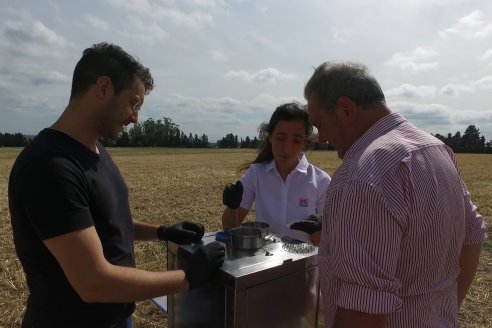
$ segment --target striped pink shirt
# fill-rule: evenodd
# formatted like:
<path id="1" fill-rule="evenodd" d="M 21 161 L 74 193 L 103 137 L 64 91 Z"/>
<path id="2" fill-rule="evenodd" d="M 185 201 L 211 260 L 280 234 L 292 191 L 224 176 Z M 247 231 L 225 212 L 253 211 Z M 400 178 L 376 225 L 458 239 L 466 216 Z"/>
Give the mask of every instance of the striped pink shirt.
<path id="1" fill-rule="evenodd" d="M 347 152 L 341 165 L 334 174 L 327 192 L 322 238 L 319 249 L 319 266 L 326 328 L 333 326 L 337 307 L 375 314 L 389 314 L 389 327 L 447 327 L 459 327 L 457 301 L 458 258 L 463 244 L 481 244 L 486 238 L 486 224 L 471 201 L 469 193 L 460 177 L 452 151 L 437 139 L 411 125 L 400 114 L 392 113 L 379 121 L 364 134 Z"/>

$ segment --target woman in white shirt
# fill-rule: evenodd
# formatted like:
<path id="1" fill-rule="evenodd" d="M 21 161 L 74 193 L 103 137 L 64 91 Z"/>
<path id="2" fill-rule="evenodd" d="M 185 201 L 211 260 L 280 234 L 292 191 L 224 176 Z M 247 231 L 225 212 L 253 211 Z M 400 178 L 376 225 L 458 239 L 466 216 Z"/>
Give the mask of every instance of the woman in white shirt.
<path id="1" fill-rule="evenodd" d="M 308 113 L 305 106 L 295 103 L 289 103 L 277 107 L 268 123 L 263 123 L 260 127 L 260 135 L 264 135 L 256 159 L 240 167 L 240 171 L 246 171 L 239 181 L 235 184 L 228 184 L 223 191 L 223 201 L 226 206 L 222 218 L 223 229 L 227 230 L 241 225 L 255 202 L 256 220 L 270 224 L 270 231 L 280 237 L 287 236 L 303 240 L 306 234 L 296 230 L 291 230 L 286 226 L 292 222 L 306 219 L 311 216 L 322 216 L 326 192 L 330 179 L 328 174 L 308 162 L 304 152 L 311 144 L 313 127 L 309 120 Z M 321 225 L 321 221 L 311 218 L 306 225 L 298 228 L 310 233 L 313 243 L 318 244 Z"/>

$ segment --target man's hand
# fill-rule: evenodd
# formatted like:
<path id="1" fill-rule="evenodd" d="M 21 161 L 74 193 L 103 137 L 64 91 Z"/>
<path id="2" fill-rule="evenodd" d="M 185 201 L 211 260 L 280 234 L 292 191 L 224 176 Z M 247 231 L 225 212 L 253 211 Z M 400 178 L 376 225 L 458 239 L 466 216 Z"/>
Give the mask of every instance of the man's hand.
<path id="1" fill-rule="evenodd" d="M 193 289 L 199 287 L 212 279 L 214 275 L 223 264 L 225 255 L 225 248 L 220 242 L 214 242 L 200 247 L 191 255 L 188 266 L 184 271 L 189 284 L 189 289 Z"/>
<path id="2" fill-rule="evenodd" d="M 230 184 L 232 183 L 227 184 L 223 191 L 223 204 L 232 209 L 236 209 L 239 207 L 242 200 L 243 188 L 242 182 L 237 180 L 236 184 Z"/>
<path id="3" fill-rule="evenodd" d="M 312 234 L 322 229 L 322 225 L 320 217 L 315 215 L 310 215 L 309 217 L 303 220 L 293 223 L 290 227 L 291 230 L 299 230 L 305 232 L 309 234 Z"/>
<path id="4" fill-rule="evenodd" d="M 169 226 L 161 225 L 157 230 L 157 237 L 161 240 L 166 240 L 174 242 L 178 244 L 187 244 L 199 242 L 202 238 L 204 234 L 204 226 L 200 223 L 189 221 L 182 221 L 182 222 Z"/>

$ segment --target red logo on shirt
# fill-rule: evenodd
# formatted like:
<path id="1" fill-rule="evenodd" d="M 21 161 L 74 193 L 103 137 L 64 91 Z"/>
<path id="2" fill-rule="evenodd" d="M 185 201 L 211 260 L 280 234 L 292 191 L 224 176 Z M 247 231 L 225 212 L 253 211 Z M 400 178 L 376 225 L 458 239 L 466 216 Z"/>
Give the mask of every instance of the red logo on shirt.
<path id="1" fill-rule="evenodd" d="M 299 207 L 308 207 L 308 199 L 304 198 L 300 198 L 299 201 Z"/>

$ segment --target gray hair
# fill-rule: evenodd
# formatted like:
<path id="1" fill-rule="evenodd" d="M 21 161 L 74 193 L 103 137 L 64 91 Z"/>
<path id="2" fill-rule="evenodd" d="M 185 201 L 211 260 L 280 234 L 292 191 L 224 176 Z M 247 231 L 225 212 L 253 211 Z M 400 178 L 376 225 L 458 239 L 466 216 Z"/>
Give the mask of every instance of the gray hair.
<path id="1" fill-rule="evenodd" d="M 381 88 L 378 82 L 371 74 L 366 66 L 360 63 L 350 62 L 325 62 L 315 69 L 314 73 L 306 84 L 304 91 L 304 95 L 307 100 L 313 94 L 317 95 L 327 111 L 331 111 L 335 107 L 337 100 L 340 96 L 345 96 L 349 98 L 360 106 L 363 107 L 385 102 L 385 98 Z"/>

